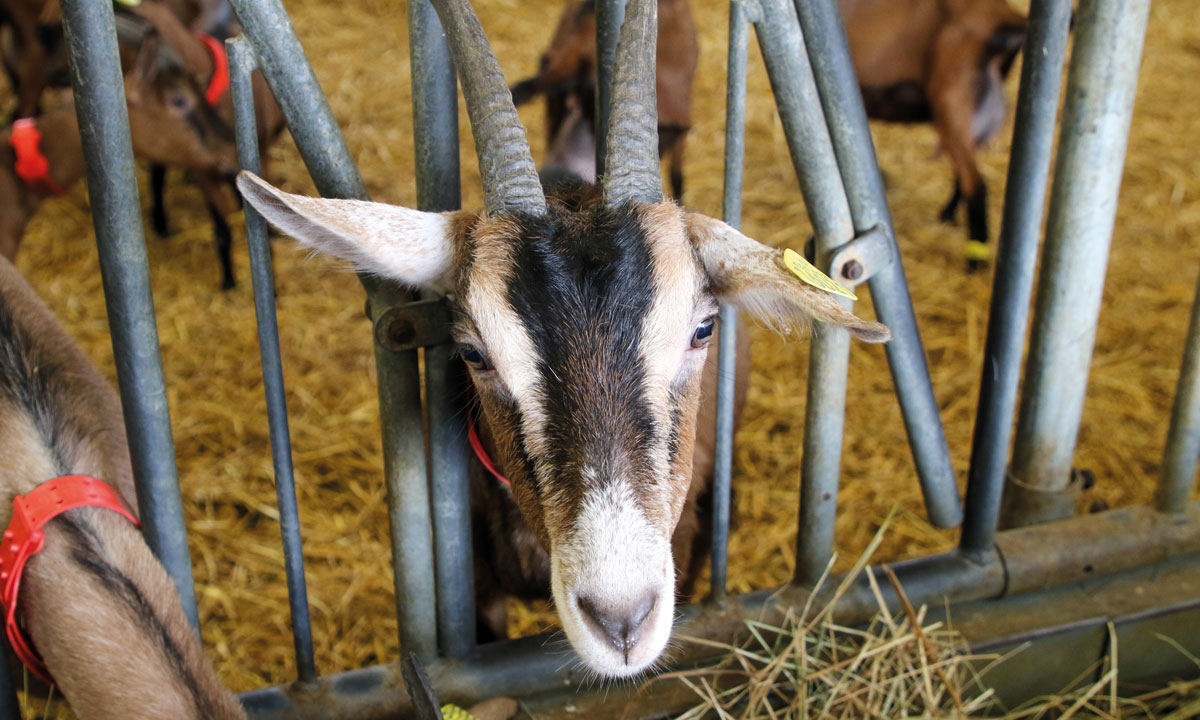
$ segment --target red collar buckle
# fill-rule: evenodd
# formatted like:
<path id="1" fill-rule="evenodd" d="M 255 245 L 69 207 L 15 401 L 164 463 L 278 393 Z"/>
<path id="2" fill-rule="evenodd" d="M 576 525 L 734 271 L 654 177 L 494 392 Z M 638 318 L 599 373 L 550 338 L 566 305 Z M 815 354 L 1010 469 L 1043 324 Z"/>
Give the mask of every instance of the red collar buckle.
<path id="1" fill-rule="evenodd" d="M 198 37 L 204 44 L 212 58 L 214 67 L 213 73 L 205 93 L 205 98 L 209 105 L 215 105 L 230 86 L 230 79 L 227 54 L 223 43 L 210 35 L 198 32 Z"/>
<path id="2" fill-rule="evenodd" d="M 44 547 L 45 537 L 42 529 L 51 520 L 68 510 L 88 506 L 102 507 L 117 511 L 140 528 L 137 519 L 124 505 L 114 489 L 102 481 L 88 476 L 68 475 L 46 481 L 27 494 L 13 499 L 13 514 L 0 546 L 0 606 L 3 610 L 7 634 L 14 651 L 34 675 L 48 683 L 53 682 L 44 663 L 19 625 L 16 614 L 21 575 L 28 560 Z"/>
<path id="3" fill-rule="evenodd" d="M 34 118 L 23 118 L 15 121 L 10 131 L 9 144 L 14 150 L 16 155 L 14 170 L 24 183 L 41 197 L 65 195 L 69 191 L 60 187 L 51 179 L 49 173 L 50 165 L 48 160 L 41 150 L 40 145 L 43 135 L 36 125 Z"/>

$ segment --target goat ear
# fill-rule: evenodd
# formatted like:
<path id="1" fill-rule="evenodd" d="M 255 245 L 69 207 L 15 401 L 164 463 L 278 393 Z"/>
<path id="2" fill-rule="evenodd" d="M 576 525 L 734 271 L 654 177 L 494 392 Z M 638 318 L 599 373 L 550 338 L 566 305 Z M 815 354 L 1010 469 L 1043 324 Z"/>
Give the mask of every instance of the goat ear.
<path id="1" fill-rule="evenodd" d="M 885 342 L 891 338 L 890 331 L 885 325 L 860 319 L 847 309 L 830 293 L 802 282 L 783 265 L 782 252 L 749 238 L 725 223 L 703 215 L 685 212 L 685 222 L 690 240 L 698 252 L 714 293 L 720 301 L 732 304 L 754 315 L 773 328 L 786 331 L 796 327 L 806 327 L 814 320 L 844 327 L 857 337 L 868 342 Z"/>
<path id="2" fill-rule="evenodd" d="M 349 261 L 357 271 L 388 278 L 411 287 L 433 290 L 444 294 L 453 291 L 453 271 L 458 221 L 468 213 L 432 213 L 379 203 L 354 200 L 314 198 L 282 192 L 252 173 L 242 171 L 237 178 L 237 185 L 244 199 L 277 228 L 313 249 Z"/>

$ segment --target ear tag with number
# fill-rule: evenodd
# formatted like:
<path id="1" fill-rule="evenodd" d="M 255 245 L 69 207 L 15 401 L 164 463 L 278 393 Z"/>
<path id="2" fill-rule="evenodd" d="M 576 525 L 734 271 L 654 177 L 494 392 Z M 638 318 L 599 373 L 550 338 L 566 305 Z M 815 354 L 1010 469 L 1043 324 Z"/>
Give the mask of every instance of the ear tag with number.
<path id="1" fill-rule="evenodd" d="M 832 279 L 806 260 L 803 256 L 790 249 L 784 249 L 783 259 L 785 266 L 802 281 L 821 290 L 857 301 L 856 295 Z"/>

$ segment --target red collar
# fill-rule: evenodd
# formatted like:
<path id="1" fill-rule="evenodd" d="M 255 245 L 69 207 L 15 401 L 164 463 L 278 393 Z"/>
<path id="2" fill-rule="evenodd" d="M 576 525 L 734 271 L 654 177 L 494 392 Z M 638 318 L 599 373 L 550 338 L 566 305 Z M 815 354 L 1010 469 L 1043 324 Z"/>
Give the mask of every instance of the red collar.
<path id="1" fill-rule="evenodd" d="M 41 150 L 40 145 L 43 136 L 33 118 L 23 118 L 15 121 L 10 131 L 9 144 L 14 150 L 16 155 L 14 170 L 24 183 L 41 197 L 57 196 L 66 194 L 68 190 L 61 188 L 49 176 L 50 163 Z"/>
<path id="2" fill-rule="evenodd" d="M 511 481 L 497 470 L 492 460 L 483 446 L 477 432 L 477 419 L 473 407 L 475 398 L 469 399 L 468 420 L 468 440 L 471 447 L 482 464 L 494 477 L 502 483 L 511 487 Z M 469 379 L 471 394 L 475 395 L 473 383 Z"/>
<path id="3" fill-rule="evenodd" d="M 88 476 L 70 475 L 56 478 L 43 483 L 24 496 L 17 495 L 13 501 L 13 515 L 3 537 L 3 544 L 0 548 L 0 581 L 2 588 L 0 603 L 4 613 L 7 634 L 14 651 L 34 675 L 49 683 L 53 682 L 44 663 L 19 625 L 16 615 L 21 575 L 29 558 L 40 551 L 44 546 L 45 536 L 42 529 L 49 521 L 68 510 L 86 506 L 104 507 L 117 511 L 139 527 L 137 519 L 123 504 L 115 490 L 102 481 Z"/>
<path id="4" fill-rule="evenodd" d="M 214 70 L 208 86 L 205 92 L 205 98 L 209 105 L 215 105 L 229 87 L 230 80 L 227 55 L 223 43 L 210 35 L 202 33 L 197 33 L 198 37 L 204 44 L 213 60 Z"/>

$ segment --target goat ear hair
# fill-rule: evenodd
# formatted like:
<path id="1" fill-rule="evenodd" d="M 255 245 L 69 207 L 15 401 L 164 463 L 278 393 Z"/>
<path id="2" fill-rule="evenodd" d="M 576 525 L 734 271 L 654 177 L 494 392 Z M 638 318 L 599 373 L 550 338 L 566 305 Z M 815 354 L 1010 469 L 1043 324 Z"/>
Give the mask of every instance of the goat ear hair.
<path id="1" fill-rule="evenodd" d="M 357 271 L 390 279 L 408 286 L 448 293 L 452 288 L 454 250 L 453 223 L 454 213 L 431 213 L 380 203 L 356 200 L 315 198 L 282 192 L 252 173 L 244 171 L 238 175 L 237 186 L 246 202 L 279 230 L 318 252 L 333 255 L 351 263 Z"/>
<path id="2" fill-rule="evenodd" d="M 805 328 L 814 320 L 844 327 L 853 335 L 866 342 L 886 342 L 892 335 L 884 324 L 860 319 L 842 305 L 834 295 L 801 281 L 784 266 L 781 251 L 755 241 L 723 222 L 697 213 L 685 213 L 685 222 L 690 240 L 696 248 L 714 293 L 720 301 L 732 304 L 752 314 L 772 328 L 784 333 Z"/>

